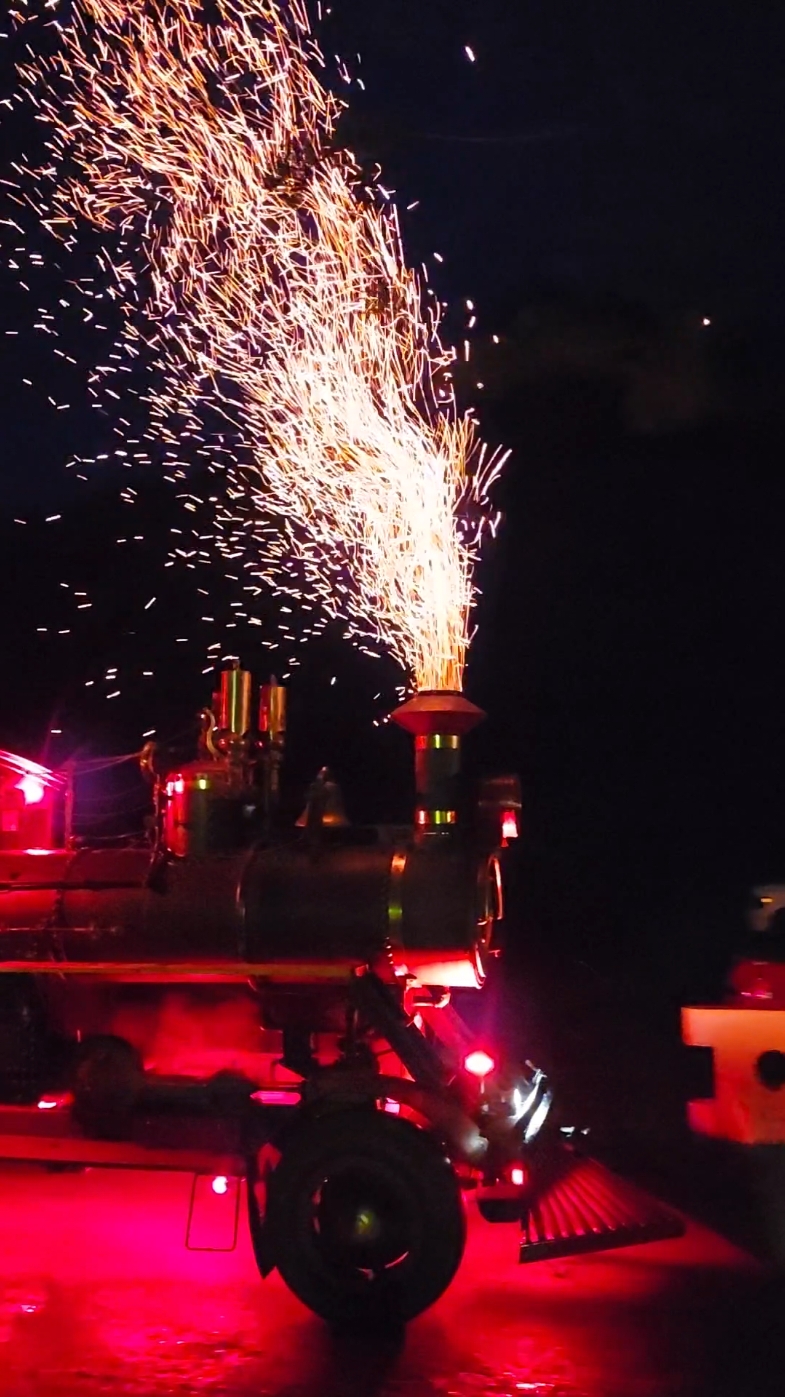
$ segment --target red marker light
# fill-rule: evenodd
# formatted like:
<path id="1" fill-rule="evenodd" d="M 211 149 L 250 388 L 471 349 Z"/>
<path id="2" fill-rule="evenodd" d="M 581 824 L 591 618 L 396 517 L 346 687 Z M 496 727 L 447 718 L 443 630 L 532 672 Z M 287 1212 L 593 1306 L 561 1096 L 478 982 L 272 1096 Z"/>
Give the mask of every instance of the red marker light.
<path id="1" fill-rule="evenodd" d="M 503 840 L 517 839 L 519 835 L 517 811 L 508 809 L 503 812 L 501 831 Z"/>
<path id="2" fill-rule="evenodd" d="M 228 1178 L 225 1176 L 216 1176 L 212 1181 L 211 1187 L 213 1192 L 218 1195 L 223 1195 L 228 1192 L 229 1184 Z"/>
<path id="3" fill-rule="evenodd" d="M 464 1066 L 465 1070 L 476 1077 L 483 1078 L 493 1071 L 495 1066 L 495 1061 L 489 1054 L 482 1050 L 476 1050 L 469 1053 L 464 1060 Z"/>
<path id="4" fill-rule="evenodd" d="M 26 774 L 16 783 L 16 789 L 21 791 L 26 805 L 39 804 L 44 798 L 46 791 L 45 783 L 38 777 L 32 774 Z"/>
<path id="5" fill-rule="evenodd" d="M 510 1180 L 512 1184 L 517 1187 L 521 1187 L 525 1182 L 525 1171 L 521 1166 L 516 1166 L 510 1169 Z"/>

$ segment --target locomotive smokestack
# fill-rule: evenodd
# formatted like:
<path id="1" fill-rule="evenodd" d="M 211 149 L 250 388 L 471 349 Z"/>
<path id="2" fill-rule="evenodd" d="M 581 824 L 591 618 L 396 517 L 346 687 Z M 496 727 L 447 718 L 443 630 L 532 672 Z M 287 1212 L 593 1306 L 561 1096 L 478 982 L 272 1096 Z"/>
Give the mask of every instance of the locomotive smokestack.
<path id="1" fill-rule="evenodd" d="M 416 792 L 415 825 L 420 834 L 432 834 L 449 828 L 457 823 L 462 737 L 484 719 L 485 713 L 459 693 L 451 691 L 422 691 L 395 711 L 391 716 L 396 723 L 414 736 Z"/>

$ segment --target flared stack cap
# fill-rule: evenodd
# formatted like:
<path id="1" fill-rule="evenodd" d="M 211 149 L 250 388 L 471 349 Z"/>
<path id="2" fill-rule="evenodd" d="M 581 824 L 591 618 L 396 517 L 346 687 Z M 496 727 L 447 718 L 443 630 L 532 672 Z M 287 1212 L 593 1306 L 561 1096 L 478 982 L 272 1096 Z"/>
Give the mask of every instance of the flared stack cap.
<path id="1" fill-rule="evenodd" d="M 487 715 L 457 691 L 425 690 L 418 693 L 391 714 L 392 720 L 405 730 L 416 737 L 436 735 L 451 735 L 462 737 L 480 723 Z"/>

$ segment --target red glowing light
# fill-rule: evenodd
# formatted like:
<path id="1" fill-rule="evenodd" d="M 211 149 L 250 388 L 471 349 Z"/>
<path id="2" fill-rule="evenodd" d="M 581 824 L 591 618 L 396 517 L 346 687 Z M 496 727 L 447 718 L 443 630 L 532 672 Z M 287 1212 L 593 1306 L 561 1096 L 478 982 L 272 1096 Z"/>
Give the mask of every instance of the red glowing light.
<path id="1" fill-rule="evenodd" d="M 495 1061 L 489 1054 L 482 1050 L 474 1050 L 467 1055 L 464 1060 L 464 1068 L 472 1075 L 483 1078 L 493 1071 L 495 1066 Z"/>
<path id="2" fill-rule="evenodd" d="M 43 779 L 31 773 L 27 773 L 16 784 L 16 789 L 21 791 L 26 805 L 38 804 L 44 799 L 46 792 L 46 786 Z"/>
<path id="3" fill-rule="evenodd" d="M 62 1109 L 70 1106 L 73 1102 L 72 1094 L 68 1092 L 61 1092 L 59 1093 L 47 1094 L 38 1099 L 36 1105 L 38 1110 L 47 1111 Z"/>
<path id="4" fill-rule="evenodd" d="M 769 981 L 762 977 L 758 977 L 745 988 L 740 991 L 743 998 L 747 998 L 765 1001 L 769 1001 L 773 999 L 774 995 Z"/>
<path id="5" fill-rule="evenodd" d="M 229 1188 L 229 1179 L 225 1176 L 217 1176 L 213 1178 L 211 1186 L 214 1193 L 218 1195 L 223 1195 L 227 1193 Z"/>
<path id="6" fill-rule="evenodd" d="M 525 1170 L 519 1166 L 513 1166 L 510 1171 L 510 1180 L 513 1185 L 520 1188 L 525 1182 Z"/>
<path id="7" fill-rule="evenodd" d="M 502 840 L 517 839 L 519 835 L 517 812 L 515 810 L 508 809 L 503 812 L 502 817 Z"/>
<path id="8" fill-rule="evenodd" d="M 285 1090 L 262 1089 L 252 1094 L 251 1099 L 263 1105 L 282 1106 L 297 1106 L 300 1102 L 300 1093 L 295 1089 Z"/>

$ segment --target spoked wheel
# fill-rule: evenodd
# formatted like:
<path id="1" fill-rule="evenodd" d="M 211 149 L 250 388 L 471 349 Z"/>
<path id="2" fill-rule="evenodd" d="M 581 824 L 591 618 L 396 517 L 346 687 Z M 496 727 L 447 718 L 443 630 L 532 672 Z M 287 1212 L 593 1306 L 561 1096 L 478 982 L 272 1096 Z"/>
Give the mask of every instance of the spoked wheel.
<path id="1" fill-rule="evenodd" d="M 376 1111 L 347 1113 L 310 1122 L 288 1147 L 269 1181 L 267 1217 L 278 1267 L 287 1285 L 310 1309 L 331 1323 L 400 1322 L 414 1317 L 436 1301 L 450 1283 L 460 1263 L 465 1243 L 465 1216 L 457 1178 L 432 1138 L 412 1125 Z"/>
<path id="2" fill-rule="evenodd" d="M 143 1082 L 143 1068 L 141 1059 L 135 1048 L 123 1039 L 110 1035 L 100 1035 L 86 1040 L 81 1046 L 75 1065 L 71 1083 L 74 1098 L 73 1116 L 87 1136 L 100 1139 L 117 1140 L 128 1138 L 132 1129 L 134 1106 Z"/>

